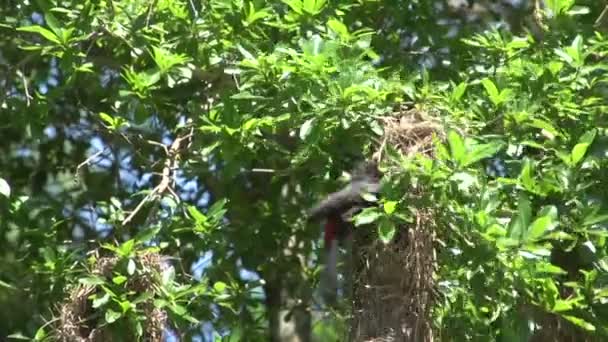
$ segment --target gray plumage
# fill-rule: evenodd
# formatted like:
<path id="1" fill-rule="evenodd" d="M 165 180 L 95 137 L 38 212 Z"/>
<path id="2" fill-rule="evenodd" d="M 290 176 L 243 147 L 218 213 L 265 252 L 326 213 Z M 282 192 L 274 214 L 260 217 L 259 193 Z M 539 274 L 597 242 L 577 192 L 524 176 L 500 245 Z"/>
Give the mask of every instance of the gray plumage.
<path id="1" fill-rule="evenodd" d="M 351 209 L 364 207 L 370 204 L 361 196 L 366 193 L 377 195 L 380 190 L 380 174 L 375 164 L 364 164 L 353 172 L 352 179 L 350 183 L 343 189 L 328 195 L 325 199 L 308 211 L 308 218 L 311 220 L 316 220 L 335 215 L 354 214 Z"/>

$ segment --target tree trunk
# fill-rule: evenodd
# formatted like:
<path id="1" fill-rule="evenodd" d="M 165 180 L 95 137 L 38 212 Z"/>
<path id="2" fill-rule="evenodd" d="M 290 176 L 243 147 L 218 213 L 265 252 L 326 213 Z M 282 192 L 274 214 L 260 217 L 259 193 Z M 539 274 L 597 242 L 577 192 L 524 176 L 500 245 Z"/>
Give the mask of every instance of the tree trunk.
<path id="1" fill-rule="evenodd" d="M 266 302 L 269 322 L 270 342 L 310 342 L 311 330 L 311 317 L 307 303 L 300 302 L 294 294 L 287 290 L 286 282 L 280 274 L 276 274 L 271 278 L 267 278 L 267 282 L 265 286 Z"/>

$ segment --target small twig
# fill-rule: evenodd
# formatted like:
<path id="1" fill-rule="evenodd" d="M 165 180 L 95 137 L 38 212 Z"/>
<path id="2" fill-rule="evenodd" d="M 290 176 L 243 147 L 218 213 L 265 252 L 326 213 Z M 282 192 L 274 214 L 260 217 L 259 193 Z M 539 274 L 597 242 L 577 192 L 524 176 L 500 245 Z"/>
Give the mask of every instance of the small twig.
<path id="1" fill-rule="evenodd" d="M 596 20 L 594 24 L 594 27 L 596 27 L 600 26 L 602 22 L 608 13 L 608 5 L 606 5 L 602 12 L 601 12 L 599 16 Z"/>
<path id="2" fill-rule="evenodd" d="M 149 27 L 154 7 L 156 7 L 157 1 L 159 0 L 154 0 L 150 5 L 148 9 L 148 11 L 146 19 L 146 27 Z"/>
<path id="3" fill-rule="evenodd" d="M 79 164 L 76 169 L 76 174 L 78 174 L 81 168 L 89 164 L 92 160 L 96 158 L 108 150 L 108 147 L 105 148 L 95 153 L 89 157 L 84 161 Z"/>
<path id="4" fill-rule="evenodd" d="M 28 84 L 27 80 L 24 74 L 20 69 L 18 72 L 19 77 L 20 76 L 23 83 L 24 90 L 26 98 L 26 103 L 27 107 L 29 107 L 31 103 L 30 101 L 32 98 L 32 97 L 29 93 Z"/>
<path id="5" fill-rule="evenodd" d="M 251 172 L 264 173 L 274 173 L 277 172 L 273 169 L 256 168 L 252 168 L 251 171 Z"/>

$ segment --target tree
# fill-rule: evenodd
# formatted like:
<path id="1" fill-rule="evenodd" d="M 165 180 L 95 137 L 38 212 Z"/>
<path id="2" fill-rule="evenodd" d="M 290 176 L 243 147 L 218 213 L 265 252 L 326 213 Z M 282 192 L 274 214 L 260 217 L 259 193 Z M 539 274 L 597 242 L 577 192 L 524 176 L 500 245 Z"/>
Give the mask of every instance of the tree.
<path id="1" fill-rule="evenodd" d="M 466 340 L 602 339 L 606 336 L 604 199 L 605 101 L 603 6 L 595 2 L 547 1 L 522 2 L 518 7 L 479 1 L 465 8 L 452 1 L 342 1 L 114 1 L 41 1 L 1 5 L 0 76 L 0 173 L 2 252 L 0 303 L 0 336 L 71 340 L 76 338 L 161 340 L 161 334 L 234 340 L 344 340 L 382 337 Z M 305 222 L 305 209 L 342 183 L 341 174 L 363 158 L 377 158 L 385 174 L 377 205 L 357 215 L 352 296 L 335 312 L 318 302 L 320 230 Z M 495 21 L 504 25 L 482 31 Z"/>

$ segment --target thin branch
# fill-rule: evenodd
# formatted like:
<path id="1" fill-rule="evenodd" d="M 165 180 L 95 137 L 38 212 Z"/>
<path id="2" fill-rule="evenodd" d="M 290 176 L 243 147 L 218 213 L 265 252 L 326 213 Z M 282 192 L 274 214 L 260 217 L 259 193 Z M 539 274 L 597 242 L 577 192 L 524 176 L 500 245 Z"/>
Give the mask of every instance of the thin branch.
<path id="1" fill-rule="evenodd" d="M 78 174 L 81 168 L 85 166 L 85 165 L 89 165 L 91 161 L 99 156 L 108 150 L 108 147 L 105 148 L 95 153 L 89 157 L 84 161 L 79 164 L 76 169 L 76 174 Z"/>
<path id="2" fill-rule="evenodd" d="M 175 184 L 174 174 L 174 170 L 177 169 L 177 164 L 179 157 L 180 150 L 182 149 L 182 143 L 192 137 L 193 133 L 192 129 L 189 133 L 181 137 L 177 137 L 168 149 L 165 145 L 154 141 L 146 140 L 149 144 L 162 146 L 166 154 L 166 157 L 163 168 L 160 174 L 161 180 L 151 191 L 122 222 L 123 226 L 129 223 L 147 202 L 155 199 L 167 192 L 171 193 L 179 203 L 180 199 L 172 188 L 172 184 Z"/>
<path id="3" fill-rule="evenodd" d="M 599 16 L 596 20 L 594 24 L 594 27 L 599 27 L 604 20 L 604 19 L 608 13 L 608 5 L 606 5 L 606 6 L 603 10 Z"/>

